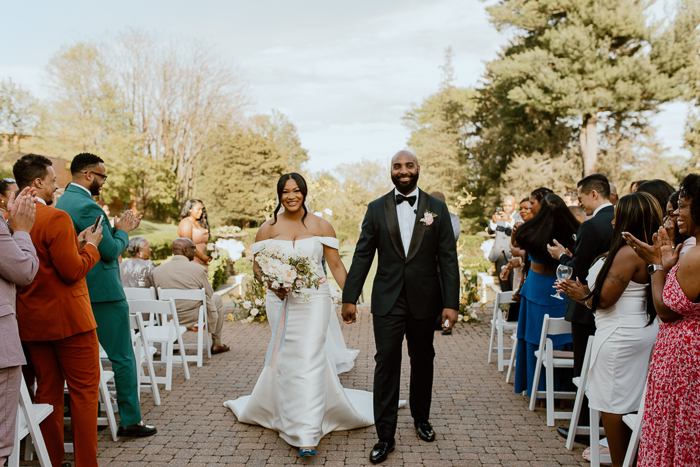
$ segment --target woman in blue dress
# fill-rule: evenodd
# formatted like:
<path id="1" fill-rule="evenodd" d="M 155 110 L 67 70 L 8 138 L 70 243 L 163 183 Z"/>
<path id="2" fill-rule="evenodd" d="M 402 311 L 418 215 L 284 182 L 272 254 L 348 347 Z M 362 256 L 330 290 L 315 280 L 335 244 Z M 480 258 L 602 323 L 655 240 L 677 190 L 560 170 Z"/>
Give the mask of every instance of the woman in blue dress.
<path id="1" fill-rule="evenodd" d="M 515 393 L 525 393 L 530 397 L 537 360 L 534 354 L 539 346 L 544 316 L 548 314 L 551 318 L 564 318 L 566 301 L 553 297 L 558 262 L 551 257 L 547 249 L 547 244 L 553 244 L 554 239 L 573 252 L 575 241 L 575 235 L 580 224 L 560 197 L 552 193 L 547 195 L 541 202 L 540 210 L 533 218 L 519 227 L 513 234 L 513 242 L 528 253 L 530 268 L 523 286 L 519 294 L 521 298 L 517 333 L 518 343 L 517 348 L 514 389 Z M 555 349 L 562 350 L 573 341 L 570 334 L 551 336 Z M 555 390 L 561 390 L 568 383 L 555 372 Z M 545 371 L 540 373 L 539 390 L 545 390 Z"/>

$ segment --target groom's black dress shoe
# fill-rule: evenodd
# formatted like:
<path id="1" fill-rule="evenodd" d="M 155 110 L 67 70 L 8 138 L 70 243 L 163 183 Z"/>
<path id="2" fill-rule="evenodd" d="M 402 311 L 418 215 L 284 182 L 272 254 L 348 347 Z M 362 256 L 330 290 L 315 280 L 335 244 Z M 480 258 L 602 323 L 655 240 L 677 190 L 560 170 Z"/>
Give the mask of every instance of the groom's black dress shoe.
<path id="1" fill-rule="evenodd" d="M 375 464 L 383 462 L 386 460 L 389 453 L 394 451 L 395 447 L 395 442 L 390 443 L 383 441 L 379 441 L 373 448 L 370 454 L 370 459 L 371 463 Z"/>
<path id="2" fill-rule="evenodd" d="M 157 429 L 153 426 L 149 425 L 145 425 L 135 424 L 136 425 L 124 426 L 120 426 L 117 433 L 117 436 L 122 437 L 146 437 L 151 436 L 157 433 Z"/>
<path id="3" fill-rule="evenodd" d="M 582 445 L 590 446 L 590 440 L 589 436 L 581 435 L 576 435 L 573 440 L 577 443 L 584 444 Z M 566 428 L 562 427 L 558 427 L 557 430 L 558 434 L 562 437 L 566 439 L 568 438 L 569 430 Z"/>
<path id="4" fill-rule="evenodd" d="M 415 427 L 419 437 L 424 441 L 429 442 L 433 442 L 435 439 L 435 433 L 432 427 L 429 423 L 416 423 Z"/>

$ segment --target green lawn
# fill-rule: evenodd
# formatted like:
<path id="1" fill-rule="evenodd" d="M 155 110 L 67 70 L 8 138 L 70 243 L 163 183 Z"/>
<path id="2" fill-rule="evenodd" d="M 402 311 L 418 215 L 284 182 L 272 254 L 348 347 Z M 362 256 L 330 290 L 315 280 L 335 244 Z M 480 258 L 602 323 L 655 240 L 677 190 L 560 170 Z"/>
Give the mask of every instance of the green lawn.
<path id="1" fill-rule="evenodd" d="M 173 239 L 177 237 L 177 225 L 155 221 L 151 221 L 143 219 L 138 228 L 130 232 L 130 237 L 139 236 L 148 237 L 153 235 L 168 234 L 173 235 Z"/>

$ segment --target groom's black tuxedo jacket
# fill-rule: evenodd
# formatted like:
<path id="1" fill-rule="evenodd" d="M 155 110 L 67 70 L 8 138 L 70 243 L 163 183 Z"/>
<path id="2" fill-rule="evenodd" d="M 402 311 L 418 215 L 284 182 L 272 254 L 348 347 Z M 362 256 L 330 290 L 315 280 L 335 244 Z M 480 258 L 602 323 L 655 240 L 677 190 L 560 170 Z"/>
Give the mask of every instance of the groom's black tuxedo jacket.
<path id="1" fill-rule="evenodd" d="M 378 267 L 373 286 L 372 299 L 372 313 L 381 316 L 388 314 L 395 303 L 404 285 L 411 315 L 417 319 L 433 317 L 445 307 L 459 309 L 459 271 L 454 234 L 448 209 L 445 203 L 429 195 L 421 190 L 418 198 L 416 218 L 408 256 L 404 252 L 395 204 L 395 190 L 370 203 L 363 221 L 361 233 L 343 291 L 343 302 L 356 303 L 360 295 L 376 251 L 378 251 Z M 437 215 L 428 227 L 420 222 L 427 210 Z M 442 281 L 442 288 L 438 274 L 438 264 Z"/>

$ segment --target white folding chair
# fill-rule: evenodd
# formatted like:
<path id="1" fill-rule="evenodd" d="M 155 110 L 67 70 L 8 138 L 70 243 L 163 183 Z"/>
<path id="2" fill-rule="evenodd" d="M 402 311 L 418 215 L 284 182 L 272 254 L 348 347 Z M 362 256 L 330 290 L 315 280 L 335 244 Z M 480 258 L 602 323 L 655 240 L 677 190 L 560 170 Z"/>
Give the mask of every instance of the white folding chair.
<path id="1" fill-rule="evenodd" d="M 152 286 L 149 288 L 127 287 L 123 287 L 127 300 L 157 300 L 156 289 Z M 147 313 L 142 315 L 142 317 L 148 325 L 156 325 L 160 323 L 157 321 L 157 317 L 155 314 Z"/>
<path id="2" fill-rule="evenodd" d="M 184 356 L 184 343 L 181 336 L 187 328 L 179 325 L 174 299 L 164 300 L 127 300 L 130 312 L 134 314 L 148 312 L 160 315 L 162 324 L 160 325 L 144 327 L 143 331 L 148 347 L 152 343 L 157 343 L 161 345 L 161 360 L 153 362 L 166 365 L 166 373 L 164 377 L 156 375 L 155 379 L 158 384 L 165 384 L 165 390 L 172 390 L 172 372 L 173 361 L 181 361 L 186 381 L 190 379 L 190 375 L 187 360 Z M 181 355 L 176 358 L 173 354 L 174 349 L 177 344 L 179 346 Z"/>
<path id="3" fill-rule="evenodd" d="M 516 330 L 510 337 L 513 342 L 511 352 L 511 354 L 508 366 L 508 370 L 506 376 L 506 380 L 505 378 L 506 383 L 509 383 L 512 372 L 515 367 L 516 358 L 518 341 Z"/>
<path id="4" fill-rule="evenodd" d="M 547 416 L 547 426 L 554 426 L 555 419 L 570 419 L 573 412 L 554 412 L 554 398 L 563 399 L 574 399 L 577 393 L 572 391 L 554 391 L 554 368 L 573 368 L 573 352 L 570 353 L 571 358 L 553 357 L 553 342 L 547 335 L 571 334 L 571 324 L 562 318 L 551 318 L 546 313 L 543 320 L 542 331 L 539 348 L 535 353 L 537 361 L 531 393 L 529 409 L 534 412 L 536 399 L 541 396 L 546 396 Z M 538 391 L 540 374 L 542 366 L 545 366 L 546 378 L 546 391 Z"/>
<path id="5" fill-rule="evenodd" d="M 44 420 L 53 412 L 53 407 L 49 404 L 32 404 L 27 386 L 23 376 L 21 380 L 19 404 L 17 413 L 14 440 L 14 448 L 8 459 L 8 467 L 18 467 L 20 459 L 20 441 L 28 436 L 27 443 L 28 448 L 24 451 L 27 456 L 27 451 L 31 452 L 30 443 L 36 446 L 39 460 L 42 467 L 51 467 L 51 462 L 48 453 L 39 425 Z"/>
<path id="6" fill-rule="evenodd" d="M 199 313 L 197 327 L 197 344 L 185 344 L 184 348 L 180 343 L 180 354 L 189 361 L 195 361 L 200 368 L 203 363 L 203 355 L 206 347 L 207 356 L 211 359 L 211 341 L 209 335 L 209 329 L 207 319 L 207 313 L 206 292 L 204 288 L 192 290 L 168 289 L 163 289 L 158 287 L 158 295 L 161 300 L 185 300 L 200 301 L 202 304 L 199 309 Z M 186 355 L 185 349 L 196 348 L 196 355 Z"/>
<path id="7" fill-rule="evenodd" d="M 160 405 L 161 401 L 153 365 L 153 356 L 156 352 L 156 348 L 149 345 L 146 336 L 145 328 L 141 313 L 130 313 L 130 320 L 132 339 L 132 343 L 134 347 L 135 358 L 138 366 L 138 375 L 139 397 L 142 388 L 146 388 L 151 390 L 156 405 Z M 143 366 L 146 364 L 147 376 L 143 374 Z M 143 387 L 143 383 L 149 384 Z"/>
<path id="8" fill-rule="evenodd" d="M 504 330 L 517 330 L 517 322 L 506 322 L 503 318 L 503 313 L 499 305 L 514 303 L 512 297 L 513 291 L 509 292 L 498 292 L 495 299 L 493 311 L 493 316 L 491 322 L 491 329 L 488 356 L 488 363 L 491 363 L 493 351 L 496 350 L 498 357 L 498 371 L 502 372 L 504 368 L 504 350 L 509 350 L 513 353 L 513 347 L 504 348 L 503 338 Z M 494 335 L 496 335 L 497 345 L 494 350 Z"/>

